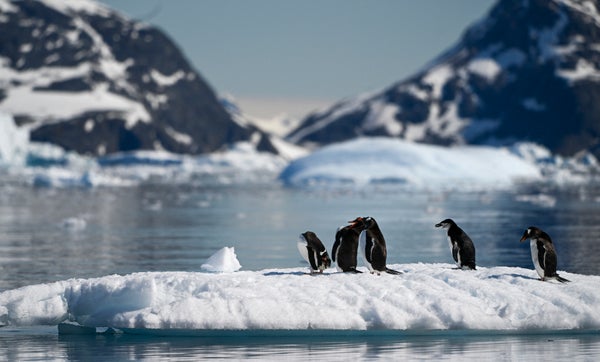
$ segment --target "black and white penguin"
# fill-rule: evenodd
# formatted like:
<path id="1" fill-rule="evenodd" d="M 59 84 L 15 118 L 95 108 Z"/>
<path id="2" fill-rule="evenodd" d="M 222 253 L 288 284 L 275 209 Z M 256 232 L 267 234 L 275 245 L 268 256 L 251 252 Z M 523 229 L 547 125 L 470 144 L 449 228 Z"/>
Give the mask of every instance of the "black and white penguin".
<path id="1" fill-rule="evenodd" d="M 551 239 L 549 235 L 537 227 L 531 226 L 524 233 L 520 240 L 520 243 L 530 238 L 530 245 L 532 260 L 535 268 L 542 281 L 549 279 L 555 279 L 560 282 L 569 282 L 569 280 L 561 277 L 556 273 L 557 263 L 557 256 Z"/>
<path id="2" fill-rule="evenodd" d="M 331 261 L 324 245 L 314 232 L 310 231 L 306 231 L 305 233 L 300 234 L 297 243 L 298 250 L 302 256 L 310 265 L 311 273 L 315 273 L 317 272 L 321 273 L 331 265 Z"/>
<path id="3" fill-rule="evenodd" d="M 475 251 L 475 247 L 470 237 L 451 219 L 446 219 L 435 225 L 435 227 L 448 229 L 447 233 L 450 249 L 454 260 L 459 268 L 468 268 L 472 270 L 476 270 Z"/>
<path id="4" fill-rule="evenodd" d="M 387 252 L 385 239 L 375 219 L 371 217 L 359 217 L 352 222 L 360 224 L 363 230 L 360 235 L 359 240 L 360 250 L 366 265 L 371 272 L 379 274 L 383 272 L 391 274 L 401 274 L 401 272 L 387 268 L 386 262 L 387 256 Z"/>
<path id="5" fill-rule="evenodd" d="M 335 240 L 332 251 L 332 259 L 337 265 L 337 270 L 344 272 L 361 273 L 361 271 L 357 270 L 357 253 L 359 241 L 359 236 L 362 230 L 362 223 L 357 223 L 352 221 L 349 225 L 343 226 L 338 229 L 335 236 Z"/>

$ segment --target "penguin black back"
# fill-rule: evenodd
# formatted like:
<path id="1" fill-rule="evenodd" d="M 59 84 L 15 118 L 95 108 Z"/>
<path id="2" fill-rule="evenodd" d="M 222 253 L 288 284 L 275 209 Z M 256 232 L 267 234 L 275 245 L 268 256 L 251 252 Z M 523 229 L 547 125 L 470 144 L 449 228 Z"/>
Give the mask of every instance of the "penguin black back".
<path id="1" fill-rule="evenodd" d="M 338 269 L 344 272 L 362 273 L 356 269 L 357 265 L 357 254 L 360 232 L 362 229 L 362 224 L 351 222 L 351 224 L 339 228 L 336 233 L 335 240 L 332 250 L 332 260 L 337 263 Z"/>
<path id="2" fill-rule="evenodd" d="M 387 268 L 387 249 L 385 239 L 375 219 L 371 217 L 359 217 L 354 221 L 362 223 L 363 231 L 360 236 L 361 250 L 363 253 L 367 265 L 372 272 L 385 272 L 391 274 L 401 274 L 401 272 Z"/>
<path id="3" fill-rule="evenodd" d="M 475 249 L 472 239 L 451 219 L 445 219 L 434 226 L 448 229 L 447 234 L 453 258 L 459 268 L 467 267 L 472 270 L 476 270 Z"/>
<path id="4" fill-rule="evenodd" d="M 322 272 L 331 265 L 331 261 L 324 245 L 314 232 L 310 231 L 306 231 L 300 235 L 297 245 L 300 253 L 306 261 L 310 264 L 311 272 Z"/>

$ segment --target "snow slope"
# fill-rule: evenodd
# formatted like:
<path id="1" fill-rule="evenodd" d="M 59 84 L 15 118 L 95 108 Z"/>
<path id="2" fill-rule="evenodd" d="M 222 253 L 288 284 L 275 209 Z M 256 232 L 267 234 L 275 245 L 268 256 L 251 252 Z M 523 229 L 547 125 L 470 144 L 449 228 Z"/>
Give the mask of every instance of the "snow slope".
<path id="1" fill-rule="evenodd" d="M 25 287 L 0 293 L 0 323 L 7 325 L 19 326 L 57 324 L 67 320 L 94 327 L 134 328 L 140 330 L 282 330 L 295 331 L 312 330 L 311 335 L 324 331 L 387 331 L 476 330 L 519 332 L 553 330 L 600 330 L 600 277 L 559 272 L 571 283 L 539 282 L 534 270 L 504 267 L 479 268 L 475 271 L 456 270 L 449 264 L 418 264 L 390 265 L 395 269 L 402 271 L 403 275 L 343 274 L 328 268 L 323 275 L 310 276 L 304 268 L 249 271 L 216 274 L 197 272 L 145 272 L 121 276 L 113 275 L 92 279 L 73 279 Z"/>

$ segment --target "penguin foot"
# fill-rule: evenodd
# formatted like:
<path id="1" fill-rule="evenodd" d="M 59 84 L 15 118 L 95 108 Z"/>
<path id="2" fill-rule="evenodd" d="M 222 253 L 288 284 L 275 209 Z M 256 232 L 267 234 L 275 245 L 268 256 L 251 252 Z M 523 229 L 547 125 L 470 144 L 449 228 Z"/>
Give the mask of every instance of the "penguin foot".
<path id="1" fill-rule="evenodd" d="M 389 274 L 395 275 L 399 275 L 403 273 L 402 272 L 394 270 L 387 268 L 386 268 L 385 272 Z"/>

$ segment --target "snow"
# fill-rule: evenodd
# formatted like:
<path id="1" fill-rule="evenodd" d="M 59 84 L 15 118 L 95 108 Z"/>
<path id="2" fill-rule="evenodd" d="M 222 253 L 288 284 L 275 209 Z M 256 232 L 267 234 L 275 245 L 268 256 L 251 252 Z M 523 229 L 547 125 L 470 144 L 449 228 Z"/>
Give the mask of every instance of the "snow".
<path id="1" fill-rule="evenodd" d="M 443 86 L 447 83 L 447 81 L 455 75 L 454 71 L 450 66 L 442 64 L 434 67 L 428 71 L 428 73 L 424 76 L 423 81 L 424 83 L 429 85 L 433 88 L 432 95 L 434 99 L 440 99 Z"/>
<path id="2" fill-rule="evenodd" d="M 480 267 L 475 271 L 457 270 L 450 264 L 391 264 L 391 268 L 402 271 L 402 275 L 373 275 L 362 266 L 363 274 L 343 274 L 328 268 L 322 275 L 311 276 L 302 268 L 275 269 L 221 273 L 185 272 L 144 272 L 125 275 L 113 275 L 90 279 L 75 279 L 28 286 L 0 293 L 0 323 L 13 326 L 54 325 L 64 321 L 76 322 L 84 326 L 95 327 L 177 330 L 300 330 L 365 331 L 489 330 L 502 331 L 577 330 L 600 330 L 600 298 L 600 277 L 558 272 L 572 282 L 563 284 L 552 281 L 538 281 L 535 270 L 509 267 Z"/>
<path id="3" fill-rule="evenodd" d="M 541 178 L 540 171 L 536 166 L 521 159 L 507 149 L 475 146 L 466 146 L 449 148 L 429 145 L 412 143 L 397 139 L 381 138 L 362 138 L 325 147 L 306 157 L 293 161 L 282 173 L 280 177 L 286 184 L 296 186 L 307 186 L 333 183 L 350 184 L 360 186 L 377 183 L 394 183 L 428 187 L 441 186 L 470 185 L 474 184 L 485 187 L 500 187 L 513 185 L 517 181 L 524 180 L 535 181 Z"/>
<path id="4" fill-rule="evenodd" d="M 193 138 L 190 136 L 186 134 L 179 132 L 174 129 L 170 127 L 166 126 L 165 129 L 166 133 L 174 140 L 182 144 L 189 145 L 193 143 Z"/>
<path id="5" fill-rule="evenodd" d="M 488 58 L 483 59 L 481 58 L 476 58 L 469 62 L 466 67 L 468 71 L 481 77 L 485 79 L 489 82 L 493 82 L 498 75 L 502 70 L 501 66 L 492 59 Z"/>
<path id="6" fill-rule="evenodd" d="M 403 127 L 403 125 L 396 120 L 396 114 L 398 114 L 400 110 L 398 105 L 386 103 L 380 100 L 371 101 L 369 112 L 367 115 L 363 124 L 363 129 L 368 130 L 375 130 L 382 127 L 385 128 L 387 133 L 393 136 L 397 136 L 401 134 Z"/>
<path id="7" fill-rule="evenodd" d="M 0 105 L 0 110 L 12 114 L 27 114 L 38 119 L 51 120 L 57 120 L 75 117 L 86 112 L 109 110 L 123 112 L 126 118 L 126 127 L 131 128 L 139 121 L 149 122 L 151 117 L 143 105 L 109 91 L 107 84 L 102 84 L 87 92 L 66 92 L 33 90 L 31 84 L 12 88 L 8 90 L 6 97 Z"/>
<path id="8" fill-rule="evenodd" d="M 208 258 L 205 263 L 200 266 L 202 270 L 210 272 L 214 272 L 229 273 L 238 271 L 241 267 L 236 255 L 234 247 L 224 247 Z"/>
<path id="9" fill-rule="evenodd" d="M 566 79 L 570 82 L 575 82 L 583 80 L 600 80 L 600 70 L 595 67 L 595 65 L 584 59 L 578 59 L 575 69 L 563 69 L 557 70 L 557 74 L 562 77 Z"/>
<path id="10" fill-rule="evenodd" d="M 1 13 L 10 12 L 16 12 L 17 10 L 17 8 L 8 0 L 0 0 L 0 16 L 1 14 Z"/>
<path id="11" fill-rule="evenodd" d="M 42 0 L 46 5 L 51 7 L 58 11 L 68 14 L 73 12 L 80 13 L 94 14 L 107 16 L 110 12 L 108 8 L 99 2 L 92 0 Z"/>
<path id="12" fill-rule="evenodd" d="M 156 70 L 152 69 L 150 74 L 154 81 L 160 86 L 167 87 L 176 84 L 179 80 L 184 79 L 186 75 L 184 71 L 180 70 L 170 75 L 165 75 Z"/>

